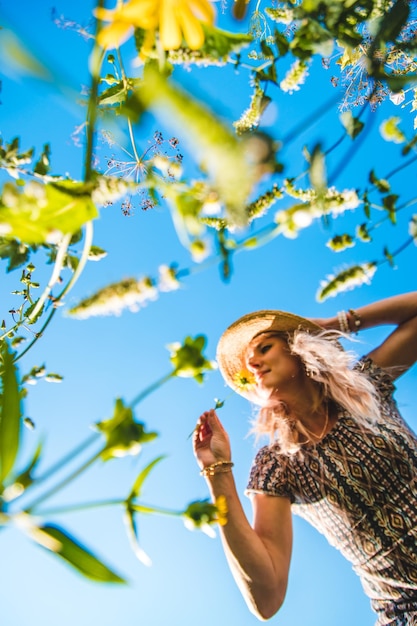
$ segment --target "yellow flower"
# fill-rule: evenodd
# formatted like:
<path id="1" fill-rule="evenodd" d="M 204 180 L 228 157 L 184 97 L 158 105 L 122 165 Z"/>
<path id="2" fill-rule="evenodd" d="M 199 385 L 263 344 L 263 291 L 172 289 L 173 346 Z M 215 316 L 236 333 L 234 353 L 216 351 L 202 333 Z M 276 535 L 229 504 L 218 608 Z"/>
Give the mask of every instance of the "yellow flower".
<path id="1" fill-rule="evenodd" d="M 233 377 L 233 382 L 235 387 L 240 391 L 245 391 L 257 384 L 254 374 L 248 370 L 244 369 L 236 373 Z"/>
<path id="2" fill-rule="evenodd" d="M 201 48 L 204 42 L 204 33 L 201 23 L 203 21 L 211 24 L 214 22 L 215 12 L 213 6 L 209 0 L 131 0 L 118 6 L 113 10 L 98 8 L 95 13 L 97 18 L 110 23 L 99 31 L 98 42 L 105 49 L 118 47 L 128 39 L 133 33 L 133 28 L 140 28 L 146 31 L 144 46 L 145 52 L 150 49 L 154 41 L 155 31 L 159 29 L 159 38 L 163 48 L 167 50 L 180 48 L 184 38 L 188 47 L 194 50 Z"/>

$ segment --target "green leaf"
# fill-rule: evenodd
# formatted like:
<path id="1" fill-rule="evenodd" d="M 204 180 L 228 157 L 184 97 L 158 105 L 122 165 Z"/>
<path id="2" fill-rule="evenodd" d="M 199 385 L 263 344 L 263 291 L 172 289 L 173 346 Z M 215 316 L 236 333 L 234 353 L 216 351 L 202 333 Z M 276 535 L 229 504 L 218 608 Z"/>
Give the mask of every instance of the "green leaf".
<path id="1" fill-rule="evenodd" d="M 356 232 L 356 236 L 362 241 L 366 242 L 370 242 L 371 241 L 371 237 L 368 230 L 366 222 L 362 224 L 357 226 Z"/>
<path id="2" fill-rule="evenodd" d="M 383 198 L 383 205 L 386 210 L 387 210 L 389 218 L 392 224 L 396 224 L 397 220 L 396 219 L 396 200 L 397 202 L 399 196 L 396 194 L 389 194 Z"/>
<path id="3" fill-rule="evenodd" d="M 214 364 L 206 359 L 203 353 L 206 343 L 206 338 L 203 334 L 193 338 L 189 336 L 186 337 L 183 344 L 176 343 L 168 346 L 171 352 L 170 360 L 174 367 L 174 375 L 180 377 L 192 377 L 200 384 L 203 380 L 205 371 L 214 369 Z"/>
<path id="4" fill-rule="evenodd" d="M 9 260 L 7 271 L 8 272 L 20 267 L 28 262 L 30 257 L 30 248 L 14 239 L 9 240 L 3 237 L 0 237 L 0 258 Z"/>
<path id="5" fill-rule="evenodd" d="M 32 458 L 27 466 L 14 479 L 13 484 L 9 486 L 5 492 L 5 499 L 9 501 L 19 496 L 29 487 L 34 483 L 33 471 L 36 467 L 39 461 L 42 450 L 42 445 L 38 444 Z"/>
<path id="6" fill-rule="evenodd" d="M 38 299 L 30 305 L 25 311 L 24 314 L 26 318 L 29 318 L 31 314 L 37 305 Z M 43 313 L 44 309 L 43 305 L 35 317 L 26 322 L 32 324 L 33 324 L 38 321 L 38 320 L 41 316 Z"/>
<path id="7" fill-rule="evenodd" d="M 50 166 L 50 156 L 51 152 L 49 144 L 45 144 L 43 151 L 39 158 L 34 167 L 34 172 L 40 175 L 45 175 L 49 172 Z"/>
<path id="8" fill-rule="evenodd" d="M 121 399 L 117 399 L 115 405 L 113 416 L 109 419 L 96 424 L 97 429 L 103 434 L 106 440 L 106 445 L 101 454 L 101 458 L 105 461 L 113 458 L 139 454 L 143 443 L 149 442 L 158 436 L 156 432 L 146 432 L 143 423 L 134 421 L 133 416 L 133 412 L 130 407 L 126 407 Z"/>
<path id="9" fill-rule="evenodd" d="M 385 12 L 380 20 L 374 20 L 378 27 L 373 34 L 375 39 L 374 44 L 371 48 L 374 52 L 376 46 L 378 46 L 383 42 L 395 41 L 407 21 L 410 11 L 410 7 L 408 1 L 404 0 L 396 0 L 389 11 Z"/>
<path id="10" fill-rule="evenodd" d="M 12 239 L 17 239 L 24 243 L 31 244 L 45 243 L 56 238 L 57 234 L 75 233 L 86 222 L 98 216 L 97 210 L 91 199 L 91 194 L 84 184 L 73 181 L 63 181 L 44 185 L 31 180 L 22 190 L 16 185 L 12 183 L 5 183 L 0 204 L 0 227 L 5 237 Z"/>
<path id="11" fill-rule="evenodd" d="M 390 190 L 390 186 L 389 182 L 385 179 L 379 179 L 376 175 L 373 169 L 370 173 L 369 176 L 369 181 L 382 193 L 386 193 Z"/>
<path id="12" fill-rule="evenodd" d="M 13 468 L 19 449 L 21 426 L 21 417 L 20 396 L 17 370 L 13 362 L 13 354 L 9 350 L 8 343 L 3 340 L 1 348 L 1 356 L 2 362 L 0 365 L 1 370 L 0 372 L 2 391 L 0 399 L 0 483 L 4 482 L 5 478 L 9 475 Z"/>
<path id="13" fill-rule="evenodd" d="M 364 127 L 364 123 L 360 121 L 358 117 L 354 117 L 351 111 L 349 110 L 344 112 L 340 115 L 340 119 L 349 136 L 353 139 L 362 131 Z"/>
<path id="14" fill-rule="evenodd" d="M 130 493 L 128 497 L 128 501 L 132 500 L 140 495 L 143 484 L 149 474 L 156 465 L 166 457 L 165 455 L 161 455 L 156 458 L 152 461 L 140 472 L 135 481 L 133 485 Z"/>
<path id="15" fill-rule="evenodd" d="M 386 246 L 385 246 L 383 250 L 384 257 L 386 258 L 391 268 L 393 268 L 395 267 L 394 258 L 393 254 L 391 253 L 390 252 Z"/>
<path id="16" fill-rule="evenodd" d="M 149 557 L 140 546 L 139 541 L 138 530 L 135 517 L 134 510 L 128 506 L 125 511 L 125 524 L 128 536 L 129 541 L 136 557 L 145 565 L 150 566 L 152 563 Z"/>
<path id="17" fill-rule="evenodd" d="M 58 556 L 67 562 L 85 577 L 97 582 L 106 583 L 121 583 L 125 585 L 126 581 L 108 567 L 91 552 L 62 529 L 57 526 L 50 524 L 38 527 L 38 532 L 34 531 L 31 534 L 32 538 L 40 545 Z"/>
<path id="18" fill-rule="evenodd" d="M 336 252 L 344 251 L 345 249 L 350 248 L 354 246 L 354 240 L 352 236 L 346 233 L 345 234 L 339 235 L 334 236 L 326 245 L 331 249 Z"/>
<path id="19" fill-rule="evenodd" d="M 320 145 L 316 145 L 313 150 L 310 160 L 309 176 L 311 183 L 317 194 L 318 200 L 322 199 L 327 188 L 326 177 L 326 172 L 324 155 L 321 149 Z"/>

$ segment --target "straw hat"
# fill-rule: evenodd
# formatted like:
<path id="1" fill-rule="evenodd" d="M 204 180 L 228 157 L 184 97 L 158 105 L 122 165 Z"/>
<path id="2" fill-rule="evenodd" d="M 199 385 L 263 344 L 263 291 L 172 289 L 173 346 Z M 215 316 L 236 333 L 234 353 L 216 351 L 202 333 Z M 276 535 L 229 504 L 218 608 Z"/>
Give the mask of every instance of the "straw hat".
<path id="1" fill-rule="evenodd" d="M 218 344 L 216 358 L 223 377 L 229 386 L 241 395 L 246 396 L 254 382 L 253 376 L 247 369 L 245 354 L 250 342 L 259 334 L 271 331 L 291 332 L 300 329 L 316 333 L 322 331 L 321 327 L 308 319 L 286 312 L 275 310 L 261 310 L 243 316 L 228 327 L 221 337 Z"/>

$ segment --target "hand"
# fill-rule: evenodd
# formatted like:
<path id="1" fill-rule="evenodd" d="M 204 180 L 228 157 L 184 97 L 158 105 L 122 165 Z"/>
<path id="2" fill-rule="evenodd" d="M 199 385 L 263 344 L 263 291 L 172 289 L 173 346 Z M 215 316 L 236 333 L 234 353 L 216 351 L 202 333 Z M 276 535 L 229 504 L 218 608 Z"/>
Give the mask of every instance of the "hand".
<path id="1" fill-rule="evenodd" d="M 193 437 L 193 449 L 198 463 L 201 469 L 219 461 L 231 461 L 231 452 L 229 438 L 214 410 L 212 409 L 203 413 L 199 419 Z"/>

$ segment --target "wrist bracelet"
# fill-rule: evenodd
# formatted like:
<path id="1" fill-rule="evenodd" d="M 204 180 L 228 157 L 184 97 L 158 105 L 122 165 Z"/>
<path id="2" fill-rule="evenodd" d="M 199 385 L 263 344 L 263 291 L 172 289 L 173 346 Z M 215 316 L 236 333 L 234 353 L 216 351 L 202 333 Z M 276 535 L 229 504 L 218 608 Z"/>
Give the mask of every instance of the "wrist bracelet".
<path id="1" fill-rule="evenodd" d="M 200 472 L 201 476 L 213 476 L 218 473 L 225 473 L 230 471 L 234 465 L 234 463 L 230 461 L 219 461 L 203 468 Z"/>
<path id="2" fill-rule="evenodd" d="M 354 332 L 357 334 L 361 326 L 362 321 L 360 316 L 355 310 L 351 309 L 349 309 L 348 313 L 350 314 L 353 320 L 354 329 L 353 333 Z"/>
<path id="3" fill-rule="evenodd" d="M 343 310 L 344 311 L 340 311 L 337 313 L 337 317 L 339 322 L 340 331 L 343 333 L 348 334 L 351 332 L 348 324 L 347 315 L 345 311 Z"/>

